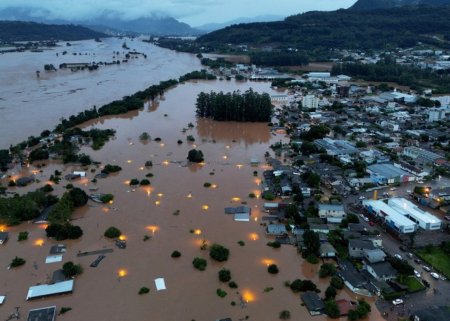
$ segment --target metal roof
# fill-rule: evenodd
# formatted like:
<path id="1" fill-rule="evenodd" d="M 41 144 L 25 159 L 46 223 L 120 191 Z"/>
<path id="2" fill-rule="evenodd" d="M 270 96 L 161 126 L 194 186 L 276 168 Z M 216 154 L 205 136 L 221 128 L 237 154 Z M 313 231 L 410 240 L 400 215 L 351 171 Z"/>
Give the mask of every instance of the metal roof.
<path id="1" fill-rule="evenodd" d="M 406 227 L 409 226 L 416 226 L 416 224 L 405 216 L 407 214 L 404 212 L 400 212 L 396 209 L 393 208 L 380 200 L 364 200 L 363 203 L 364 205 L 372 208 L 378 214 L 382 211 L 384 215 L 388 216 L 391 221 L 397 225 Z"/>
<path id="2" fill-rule="evenodd" d="M 395 178 L 401 176 L 409 175 L 407 172 L 391 164 L 387 163 L 382 163 L 380 164 L 374 164 L 367 167 L 368 170 L 378 175 L 389 179 L 390 178 Z"/>
<path id="3" fill-rule="evenodd" d="M 30 287 L 27 295 L 26 300 L 37 298 L 41 297 L 54 295 L 68 293 L 73 291 L 74 280 L 70 280 L 66 281 L 53 284 L 47 284 L 35 286 Z"/>
<path id="4" fill-rule="evenodd" d="M 425 223 L 430 223 L 432 224 L 437 223 L 441 223 L 441 220 L 440 220 L 431 214 L 422 210 L 415 205 L 411 202 L 403 198 L 392 198 L 387 201 L 389 205 L 396 209 L 402 210 L 407 213 L 412 217 Z"/>

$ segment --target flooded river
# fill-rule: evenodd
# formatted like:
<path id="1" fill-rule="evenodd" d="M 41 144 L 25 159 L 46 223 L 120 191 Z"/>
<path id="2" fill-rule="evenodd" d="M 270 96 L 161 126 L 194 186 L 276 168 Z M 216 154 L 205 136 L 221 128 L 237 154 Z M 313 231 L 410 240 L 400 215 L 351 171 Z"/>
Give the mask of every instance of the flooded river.
<path id="1" fill-rule="evenodd" d="M 101 162 L 120 165 L 124 170 L 97 182 L 98 192 L 115 194 L 113 205 L 104 206 L 92 202 L 75 212 L 73 223 L 82 227 L 84 234 L 80 240 L 59 242 L 68 245 L 63 263 L 71 260 L 84 266 L 84 273 L 75 279 L 74 293 L 27 302 L 25 298 L 29 286 L 48 282 L 53 271 L 61 267 L 61 263 L 43 264 L 51 245 L 59 243 L 46 239 L 43 227 L 24 224 L 10 229 L 10 240 L 1 250 L 0 289 L 7 298 L 0 310 L 0 319 L 5 319 L 18 305 L 25 314 L 28 309 L 54 305 L 71 307 L 72 311 L 56 319 L 70 321 L 88 320 L 133 321 L 179 321 L 184 320 L 209 321 L 229 317 L 234 320 L 277 321 L 282 310 L 290 310 L 292 320 L 325 320 L 325 317 L 311 317 L 297 295 L 283 284 L 298 278 L 313 280 L 324 293 L 330 279 L 318 279 L 319 265 L 310 265 L 301 258 L 294 247 L 287 245 L 279 249 L 272 249 L 265 244 L 269 241 L 261 221 L 263 200 L 249 198 L 249 192 L 259 196 L 262 173 L 267 168 L 262 157 L 272 143 L 289 140 L 282 134 L 272 134 L 267 124 L 249 123 L 223 123 L 195 119 L 195 100 L 198 92 L 244 90 L 253 87 L 256 91 L 273 93 L 268 83 L 239 83 L 216 80 L 208 82 L 190 82 L 170 89 L 159 102 L 147 105 L 144 109 L 115 118 L 105 118 L 88 123 L 84 127 L 114 128 L 117 132 L 116 138 L 97 151 L 87 148 L 82 150 Z M 199 249 L 205 241 L 208 245 L 219 242 L 230 249 L 229 261 L 221 263 L 212 261 L 207 252 Z M 235 222 L 232 216 L 224 214 L 224 207 L 241 205 L 244 201 L 252 209 L 251 222 Z M 127 249 L 117 249 L 113 242 L 103 237 L 103 233 L 110 225 L 121 229 L 127 241 Z M 32 190 L 46 183 L 49 176 L 61 165 L 49 164 L 39 172 L 33 166 L 25 170 L 35 172 L 40 181 L 26 188 Z M 88 266 L 97 256 L 76 257 L 78 252 L 99 250 L 113 248 L 96 269 Z M 203 151 L 206 161 L 202 164 L 190 165 L 186 163 L 187 152 L 194 147 Z M 233 289 L 218 280 L 218 270 L 228 268 L 239 288 Z M 87 170 L 87 177 L 73 183 L 86 190 L 93 185 L 90 181 L 100 169 L 90 166 Z M 131 178 L 143 179 L 147 173 L 152 173 L 151 186 L 132 189 L 128 184 Z M 17 255 L 28 260 L 24 267 L 6 271 L 7 263 Z M 208 267 L 202 272 L 194 269 L 191 262 L 195 256 L 207 259 Z M 163 277 L 168 290 L 156 291 L 154 279 Z M 30 239 L 20 244 L 17 240 L 18 231 L 30 231 Z M 159 137 L 161 141 L 140 142 L 139 135 L 147 131 L 153 139 Z M 272 275 L 267 272 L 267 265 L 272 263 L 279 265 L 280 273 Z M 343 289 L 337 297 L 355 300 L 355 296 Z M 250 167 L 250 160 L 253 156 L 262 161 L 260 167 Z M 373 304 L 370 320 L 382 320 Z M 138 296 L 138 290 L 144 286 L 150 288 L 150 293 Z M 60 194 L 68 181 L 63 181 L 54 187 Z M 215 292 L 219 288 L 227 292 L 226 298 L 220 298 Z M 181 251 L 181 257 L 174 259 L 169 255 L 175 250 Z M 66 166 L 63 173 L 68 173 L 78 167 Z M 193 135 L 195 142 L 186 142 L 187 135 Z M 152 167 L 143 167 L 147 160 L 154 162 Z M 210 188 L 203 187 L 205 181 L 212 184 Z M 243 241 L 246 245 L 240 246 L 237 241 Z M 194 128 L 187 129 L 190 122 Z M 152 239 L 144 241 L 146 235 Z"/>
<path id="2" fill-rule="evenodd" d="M 59 43 L 57 47 L 39 52 L 6 53 L 0 55 L 0 138 L 0 149 L 19 142 L 32 135 L 38 135 L 45 129 L 53 129 L 60 119 L 90 108 L 94 105 L 99 106 L 167 79 L 176 78 L 191 71 L 200 69 L 199 60 L 193 55 L 175 52 L 160 48 L 137 39 L 105 38 L 101 43 L 93 40 L 74 42 L 69 46 L 65 43 Z M 147 54 L 147 59 L 140 55 L 118 65 L 101 66 L 98 70 L 73 72 L 69 69 L 60 69 L 56 71 L 44 71 L 44 64 L 53 64 L 57 69 L 61 63 L 79 63 L 123 61 L 128 50 L 121 47 L 125 43 L 130 49 Z M 35 76 L 39 69 L 40 77 Z"/>

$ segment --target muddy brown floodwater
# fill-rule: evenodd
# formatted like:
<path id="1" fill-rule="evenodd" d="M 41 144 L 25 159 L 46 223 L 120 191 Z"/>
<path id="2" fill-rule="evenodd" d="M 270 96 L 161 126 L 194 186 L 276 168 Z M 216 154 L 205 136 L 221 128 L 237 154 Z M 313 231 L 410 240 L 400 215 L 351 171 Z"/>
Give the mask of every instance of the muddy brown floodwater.
<path id="1" fill-rule="evenodd" d="M 11 236 L 9 242 L 1 248 L 0 295 L 8 295 L 0 311 L 0 319 L 4 319 L 18 305 L 24 314 L 28 309 L 54 305 L 71 307 L 72 311 L 57 317 L 58 320 L 75 321 L 83 320 L 136 321 L 156 320 L 167 321 L 208 321 L 229 317 L 235 320 L 241 320 L 248 316 L 250 320 L 264 321 L 277 320 L 281 310 L 290 310 L 292 320 L 325 320 L 325 317 L 311 317 L 305 307 L 301 306 L 300 296 L 284 286 L 284 281 L 297 279 L 312 279 L 324 293 L 330 279 L 318 279 L 319 265 L 310 265 L 301 258 L 294 247 L 288 245 L 275 250 L 265 245 L 268 241 L 261 223 L 263 199 L 249 199 L 249 193 L 260 194 L 260 184 L 263 170 L 268 168 L 263 161 L 263 155 L 274 142 L 289 140 L 283 135 L 270 133 L 268 124 L 220 122 L 195 119 L 195 100 L 198 92 L 244 90 L 251 87 L 258 91 L 272 92 L 268 83 L 243 83 L 213 81 L 209 82 L 190 82 L 169 90 L 157 104 L 147 105 L 143 110 L 118 118 L 109 118 L 89 123 L 84 127 L 114 128 L 117 132 L 116 138 L 108 143 L 99 151 L 82 148 L 96 160 L 122 166 L 122 171 L 96 183 L 99 192 L 115 194 L 114 203 L 107 206 L 91 203 L 75 212 L 74 223 L 82 227 L 84 234 L 80 240 L 60 242 L 68 246 L 63 262 L 71 260 L 84 266 L 84 273 L 76 278 L 73 294 L 30 301 L 24 301 L 29 286 L 48 281 L 53 271 L 61 267 L 63 263 L 43 264 L 50 246 L 59 243 L 45 238 L 44 227 L 26 223 L 9 229 Z M 222 244 L 230 249 L 229 261 L 221 263 L 212 261 L 207 252 L 200 249 L 202 242 Z M 245 201 L 252 209 L 251 222 L 234 222 L 233 217 L 224 214 L 224 207 L 239 205 Z M 113 242 L 103 237 L 104 230 L 110 226 L 115 226 L 121 229 L 127 240 L 127 248 L 123 250 L 115 247 Z M 96 269 L 88 266 L 97 256 L 76 257 L 77 252 L 103 249 L 114 248 Z M 26 188 L 31 190 L 46 183 L 49 176 L 59 165 L 51 163 L 36 174 L 40 181 Z M 205 164 L 187 165 L 186 154 L 194 146 L 204 152 Z M 222 267 L 231 270 L 232 279 L 240 286 L 233 290 L 218 280 L 218 272 Z M 149 173 L 154 174 L 149 187 L 130 188 L 128 181 L 133 178 L 142 179 Z M 6 270 L 7 263 L 16 255 L 26 259 L 27 263 L 21 268 Z M 204 272 L 193 269 L 192 263 L 193 257 L 203 257 L 209 262 Z M 95 173 L 88 171 L 88 177 L 73 183 L 87 190 Z M 160 277 L 165 279 L 167 290 L 157 292 L 153 280 Z M 139 135 L 147 131 L 153 138 L 160 137 L 161 141 L 140 142 Z M 21 243 L 17 242 L 17 233 L 24 230 L 30 231 L 30 239 Z M 281 273 L 273 276 L 267 272 L 267 264 L 278 264 Z M 257 157 L 262 161 L 258 169 L 249 165 L 251 157 Z M 373 304 L 370 320 L 383 320 Z M 355 299 L 354 295 L 343 289 L 338 297 Z M 229 293 L 224 299 L 215 295 L 218 287 Z M 149 294 L 137 295 L 143 285 L 151 289 Z M 183 254 L 175 260 L 170 256 L 175 249 Z M 64 181 L 55 186 L 57 192 L 63 192 Z M 195 136 L 195 142 L 186 143 L 186 135 Z M 146 160 L 153 160 L 152 168 L 143 167 Z M 194 123 L 194 128 L 181 132 L 190 122 Z M 63 171 L 67 173 L 77 167 L 66 166 Z M 24 171 L 36 173 L 37 168 L 31 167 Z M 213 184 L 209 189 L 202 186 L 205 182 Z M 151 240 L 143 241 L 145 235 L 151 236 Z M 239 240 L 245 241 L 245 247 L 238 244 Z M 253 176 L 253 170 L 258 170 L 258 177 Z M 273 291 L 265 292 L 267 287 L 273 287 Z M 17 170 L 15 175 L 25 175 Z M 180 145 L 176 142 L 180 139 L 184 142 Z"/>
<path id="2" fill-rule="evenodd" d="M 106 38 L 99 42 L 92 40 L 71 42 L 71 46 L 67 46 L 65 42 L 59 42 L 58 46 L 41 52 L 0 53 L 0 148 L 7 148 L 11 144 L 16 144 L 32 135 L 36 136 L 46 129 L 52 130 L 62 117 L 67 117 L 95 106 L 99 106 L 148 87 L 160 81 L 178 77 L 201 67 L 199 60 L 193 54 L 178 53 L 143 42 L 141 38 L 131 39 Z M 118 60 L 122 62 L 118 65 L 101 66 L 97 71 L 79 71 L 73 72 L 68 69 L 58 69 L 58 71 L 44 71 L 44 64 L 53 64 L 57 69 L 61 63 L 78 63 L 105 62 L 110 63 Z M 122 48 L 124 41 L 131 50 L 146 54 L 148 58 L 138 55 L 126 59 L 125 55 L 129 50 Z M 40 78 L 36 77 L 36 70 L 40 70 Z"/>

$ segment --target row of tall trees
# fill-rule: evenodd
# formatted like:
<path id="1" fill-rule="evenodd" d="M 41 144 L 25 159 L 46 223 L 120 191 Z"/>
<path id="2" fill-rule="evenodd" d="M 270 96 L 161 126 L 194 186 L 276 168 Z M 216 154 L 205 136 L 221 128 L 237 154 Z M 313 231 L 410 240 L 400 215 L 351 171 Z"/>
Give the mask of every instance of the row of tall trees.
<path id="1" fill-rule="evenodd" d="M 238 121 L 243 122 L 247 121 L 252 122 L 270 122 L 272 114 L 272 106 L 270 96 L 266 93 L 260 94 L 250 89 L 245 92 L 235 91 L 232 93 L 215 92 L 207 93 L 202 92 L 198 95 L 196 105 L 196 113 L 198 117 L 211 118 L 218 121 Z"/>

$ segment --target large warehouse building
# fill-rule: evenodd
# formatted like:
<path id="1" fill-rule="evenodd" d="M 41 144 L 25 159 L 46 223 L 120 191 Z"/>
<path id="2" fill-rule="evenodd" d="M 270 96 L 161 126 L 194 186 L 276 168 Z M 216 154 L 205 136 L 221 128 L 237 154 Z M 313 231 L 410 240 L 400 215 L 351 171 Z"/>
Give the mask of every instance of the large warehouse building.
<path id="1" fill-rule="evenodd" d="M 405 212 L 407 217 L 411 220 L 417 223 L 419 227 L 425 230 L 440 230 L 442 223 L 442 221 L 433 215 L 427 212 L 422 210 L 411 202 L 403 198 L 392 198 L 388 200 L 388 205 L 395 209 L 399 211 Z"/>
<path id="2" fill-rule="evenodd" d="M 394 184 L 398 183 L 414 181 L 415 177 L 400 168 L 393 165 L 389 163 L 382 163 L 378 164 L 374 164 L 367 167 L 367 171 L 371 178 L 374 183 L 379 184 Z"/>
<path id="3" fill-rule="evenodd" d="M 388 205 L 384 202 L 380 200 L 364 200 L 363 204 L 368 210 L 368 211 L 377 216 L 383 218 L 388 225 L 399 233 L 405 234 L 414 232 L 417 228 L 417 224 L 408 218 L 406 216 L 406 212 L 400 212 Z"/>

